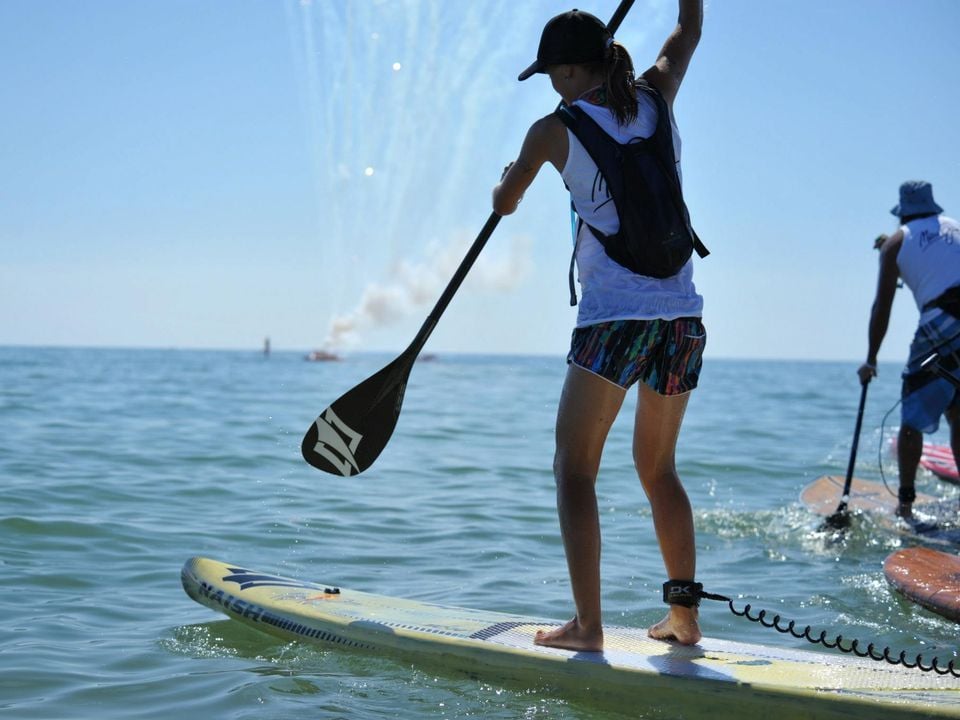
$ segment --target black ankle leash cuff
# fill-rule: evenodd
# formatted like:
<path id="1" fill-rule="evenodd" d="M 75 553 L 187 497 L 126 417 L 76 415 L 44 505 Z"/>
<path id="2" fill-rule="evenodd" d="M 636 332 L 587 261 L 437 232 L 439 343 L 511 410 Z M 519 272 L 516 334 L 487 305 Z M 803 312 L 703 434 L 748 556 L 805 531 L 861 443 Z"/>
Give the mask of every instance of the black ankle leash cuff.
<path id="1" fill-rule="evenodd" d="M 901 486 L 898 490 L 898 498 L 901 503 L 913 503 L 916 498 L 915 488 L 911 487 L 905 488 Z"/>
<path id="2" fill-rule="evenodd" d="M 699 606 L 701 597 L 703 596 L 703 585 L 692 580 L 669 580 L 663 584 L 663 601 L 668 604 L 674 604 L 686 607 L 695 607 Z"/>

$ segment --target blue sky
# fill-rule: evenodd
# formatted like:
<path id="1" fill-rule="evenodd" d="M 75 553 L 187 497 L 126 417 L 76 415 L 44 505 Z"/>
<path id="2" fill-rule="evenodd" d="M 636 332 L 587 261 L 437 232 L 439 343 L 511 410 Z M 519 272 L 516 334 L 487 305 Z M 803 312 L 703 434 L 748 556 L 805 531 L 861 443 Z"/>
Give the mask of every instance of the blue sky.
<path id="1" fill-rule="evenodd" d="M 197 3 L 184 0 L 71 0 L 49 3 L 10 0 L 0 4 L 0 61 L 4 112 L 0 114 L 0 344 L 257 348 L 268 335 L 276 349 L 310 350 L 335 342 L 343 351 L 400 350 L 411 340 L 490 212 L 490 189 L 516 152 L 529 124 L 558 102 L 544 76 L 518 84 L 515 75 L 533 59 L 542 24 L 569 6 L 552 1 L 242 0 Z M 952 0 L 708 0 L 703 38 L 675 107 L 682 136 L 685 191 L 696 228 L 714 254 L 697 264 L 696 282 L 705 298 L 710 357 L 862 359 L 877 268 L 872 238 L 895 227 L 890 211 L 902 179 L 928 178 L 947 213 L 960 216 L 960 101 L 958 95 L 960 4 Z M 515 214 L 503 220 L 430 339 L 428 351 L 564 353 L 575 316 L 567 302 L 566 275 L 570 246 L 567 200 L 560 179 L 548 167 Z M 674 1 L 638 0 L 618 35 L 641 68 L 649 65 L 677 15 Z M 917 317 L 911 298 L 901 290 L 881 360 L 902 361 Z M 617 3 L 599 0 L 581 7 L 607 19 Z"/>

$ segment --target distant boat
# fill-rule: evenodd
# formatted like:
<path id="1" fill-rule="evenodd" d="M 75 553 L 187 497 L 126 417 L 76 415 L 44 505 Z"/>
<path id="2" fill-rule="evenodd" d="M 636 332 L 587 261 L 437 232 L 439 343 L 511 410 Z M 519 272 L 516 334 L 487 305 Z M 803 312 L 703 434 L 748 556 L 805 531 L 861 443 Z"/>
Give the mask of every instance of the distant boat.
<path id="1" fill-rule="evenodd" d="M 304 357 L 308 361 L 338 361 L 342 358 L 334 353 L 322 350 L 314 350 Z"/>

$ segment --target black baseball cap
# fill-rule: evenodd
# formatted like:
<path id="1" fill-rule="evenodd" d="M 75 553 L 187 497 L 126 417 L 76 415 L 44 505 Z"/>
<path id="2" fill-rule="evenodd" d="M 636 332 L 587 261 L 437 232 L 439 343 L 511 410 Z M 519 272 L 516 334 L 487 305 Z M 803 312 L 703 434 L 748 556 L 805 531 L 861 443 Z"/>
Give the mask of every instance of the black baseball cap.
<path id="1" fill-rule="evenodd" d="M 550 65 L 587 63 L 603 60 L 608 42 L 612 36 L 601 19 L 589 13 L 574 9 L 554 17 L 545 25 L 541 37 L 536 60 L 517 77 L 521 82 L 536 73 L 543 73 Z"/>

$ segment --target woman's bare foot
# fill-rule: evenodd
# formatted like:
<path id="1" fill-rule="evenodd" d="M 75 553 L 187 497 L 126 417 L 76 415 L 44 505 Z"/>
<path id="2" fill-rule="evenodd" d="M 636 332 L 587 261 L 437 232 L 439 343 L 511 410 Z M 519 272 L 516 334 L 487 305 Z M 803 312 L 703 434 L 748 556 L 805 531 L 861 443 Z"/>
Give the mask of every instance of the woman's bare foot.
<path id="1" fill-rule="evenodd" d="M 601 651 L 603 647 L 603 632 L 601 626 L 593 630 L 588 630 L 582 627 L 576 617 L 559 628 L 551 631 L 538 630 L 534 639 L 534 644 L 571 650 L 582 651 Z"/>
<path id="2" fill-rule="evenodd" d="M 698 610 L 694 608 L 688 608 L 676 605 L 672 605 L 668 614 L 663 620 L 649 628 L 648 636 L 655 639 L 664 640 L 673 640 L 684 645 L 692 645 L 698 643 L 702 636 L 698 622 Z"/>

